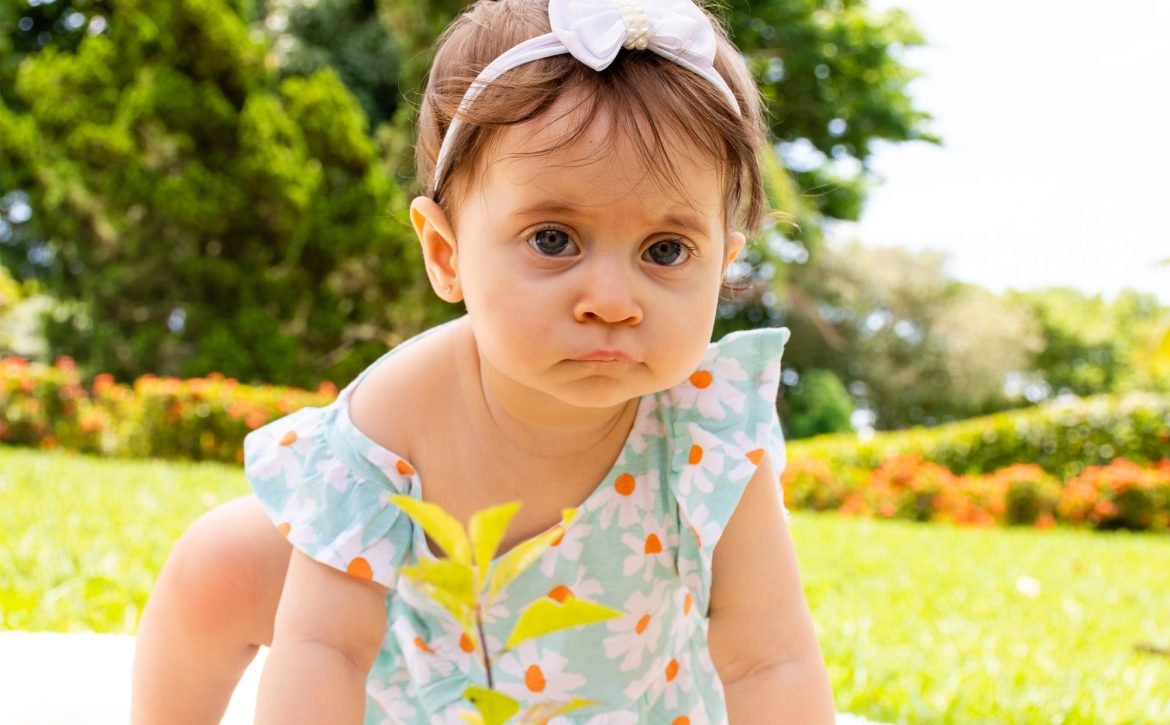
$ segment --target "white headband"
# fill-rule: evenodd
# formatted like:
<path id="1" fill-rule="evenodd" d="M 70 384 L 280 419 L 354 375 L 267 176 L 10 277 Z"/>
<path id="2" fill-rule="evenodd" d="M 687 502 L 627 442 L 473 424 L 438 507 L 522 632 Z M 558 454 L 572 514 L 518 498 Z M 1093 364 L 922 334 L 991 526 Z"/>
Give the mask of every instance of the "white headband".
<path id="1" fill-rule="evenodd" d="M 704 78 L 719 90 L 738 114 L 741 110 L 729 86 L 713 67 L 717 46 L 717 36 L 707 16 L 690 0 L 549 0 L 550 33 L 532 38 L 511 48 L 487 65 L 467 90 L 441 144 L 436 163 L 433 188 L 437 190 L 444 174 L 451 143 L 462 125 L 460 118 L 488 84 L 509 70 L 533 61 L 567 53 L 598 72 L 609 66 L 622 48 L 653 51 Z"/>

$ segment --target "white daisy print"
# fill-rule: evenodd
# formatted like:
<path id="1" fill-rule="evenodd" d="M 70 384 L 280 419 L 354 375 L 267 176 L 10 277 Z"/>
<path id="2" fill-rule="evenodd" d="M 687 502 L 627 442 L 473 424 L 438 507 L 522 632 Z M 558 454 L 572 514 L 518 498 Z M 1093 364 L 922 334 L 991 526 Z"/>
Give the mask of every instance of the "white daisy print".
<path id="1" fill-rule="evenodd" d="M 498 593 L 494 598 L 481 602 L 482 611 L 481 612 L 485 625 L 490 625 L 510 620 L 512 616 L 512 608 L 509 604 L 509 598 L 512 590 L 505 588 Z"/>
<path id="2" fill-rule="evenodd" d="M 375 683 L 372 679 L 366 689 L 367 695 L 380 705 L 386 716 L 382 723 L 388 723 L 392 725 L 413 720 L 418 713 L 417 709 L 410 703 L 416 698 L 416 693 L 410 681 L 410 673 L 405 669 L 396 669 L 385 683 Z"/>
<path id="3" fill-rule="evenodd" d="M 412 682 L 417 686 L 425 686 L 437 678 L 450 676 L 454 670 L 454 662 L 437 652 L 422 636 L 408 618 L 399 616 L 390 627 L 400 648 Z"/>
<path id="4" fill-rule="evenodd" d="M 317 532 L 311 523 L 318 507 L 317 500 L 302 495 L 300 491 L 293 491 L 279 511 L 270 511 L 270 517 L 276 524 L 279 531 L 300 546 L 308 546 L 317 542 Z"/>
<path id="5" fill-rule="evenodd" d="M 520 644 L 518 648 L 504 654 L 498 662 L 500 671 L 512 679 L 501 678 L 496 684 L 498 690 L 523 701 L 548 701 L 567 702 L 577 695 L 577 691 L 586 684 L 586 677 L 567 670 L 569 659 L 551 649 L 541 648 L 536 640 L 529 640 Z"/>
<path id="6" fill-rule="evenodd" d="M 303 460 L 318 443 L 313 434 L 318 425 L 311 417 L 299 416 L 295 419 L 281 419 L 249 435 L 249 440 L 254 442 L 250 447 L 260 453 L 247 464 L 247 475 L 255 481 L 282 479 L 288 488 L 297 488 L 304 479 Z"/>
<path id="7" fill-rule="evenodd" d="M 718 679 L 716 669 L 707 647 L 698 649 L 698 657 L 691 661 L 697 660 L 698 666 L 696 672 L 705 675 L 709 675 L 716 676 L 714 681 L 718 687 L 718 691 L 722 693 L 722 688 L 721 683 Z"/>
<path id="8" fill-rule="evenodd" d="M 684 650 L 700 625 L 702 619 L 697 610 L 696 603 L 693 593 L 687 587 L 675 587 L 670 593 L 667 604 L 672 616 L 667 618 L 670 624 L 669 633 L 669 638 L 677 649 Z"/>
<path id="9" fill-rule="evenodd" d="M 710 361 L 705 361 L 688 379 L 689 384 L 684 383 L 671 392 L 681 408 L 696 409 L 706 418 L 722 420 L 726 417 L 728 409 L 737 413 L 742 412 L 747 398 L 734 383 L 748 380 L 748 375 L 738 360 L 733 357 L 719 357 Z"/>
<path id="10" fill-rule="evenodd" d="M 604 639 L 603 643 L 607 659 L 616 660 L 620 657 L 619 670 L 625 672 L 633 670 L 642 664 L 643 657 L 647 650 L 653 651 L 658 647 L 662 633 L 663 619 L 661 610 L 663 602 L 666 583 L 660 580 L 649 595 L 637 590 L 627 598 L 623 605 L 626 616 L 605 622 L 608 630 L 616 634 Z"/>
<path id="11" fill-rule="evenodd" d="M 405 489 L 409 490 L 409 483 L 415 475 L 415 470 L 411 464 L 399 456 L 377 445 L 373 445 L 366 451 L 365 458 L 385 473 L 388 479 L 400 485 L 406 483 Z"/>
<path id="12" fill-rule="evenodd" d="M 695 592 L 700 591 L 703 586 L 699 562 L 688 556 L 680 556 L 677 567 L 680 581 L 689 591 Z"/>
<path id="13" fill-rule="evenodd" d="M 689 534 L 695 537 L 700 549 L 704 546 L 713 546 L 722 534 L 723 528 L 718 522 L 711 519 L 710 512 L 705 504 L 700 504 L 691 511 L 684 511 L 690 531 L 684 530 L 683 535 Z"/>
<path id="14" fill-rule="evenodd" d="M 782 370 L 780 361 L 777 359 L 768 364 L 761 372 L 757 378 L 758 384 L 756 390 L 761 399 L 774 404 L 777 396 L 777 393 Z"/>
<path id="15" fill-rule="evenodd" d="M 547 577 L 551 577 L 561 557 L 574 562 L 579 561 L 583 548 L 583 543 L 592 530 L 592 525 L 572 521 L 567 527 L 563 528 L 561 535 L 553 541 L 551 546 L 542 554 L 540 566 L 542 574 Z"/>
<path id="16" fill-rule="evenodd" d="M 706 493 L 714 491 L 714 479 L 724 472 L 724 455 L 721 451 L 722 441 L 702 428 L 692 423 L 689 427 L 692 443 L 688 453 L 688 461 L 679 477 L 679 491 L 684 496 L 689 496 L 694 488 Z"/>
<path id="17" fill-rule="evenodd" d="M 341 461 L 334 457 L 330 456 L 318 462 L 316 466 L 317 473 L 322 477 L 324 481 L 340 493 L 344 493 L 349 487 L 351 479 L 350 469 Z"/>
<path id="18" fill-rule="evenodd" d="M 653 681 L 661 672 L 657 659 L 652 658 L 650 663 L 637 675 L 631 679 L 623 690 L 623 694 L 627 699 L 632 701 L 639 700 L 649 691 Z M 656 700 L 646 703 L 648 707 L 653 705 Z"/>
<path id="19" fill-rule="evenodd" d="M 665 435 L 665 426 L 658 415 L 659 401 L 656 396 L 648 396 L 641 401 L 628 441 L 630 448 L 636 453 L 641 453 L 648 447 L 648 439 L 657 439 Z M 626 453 L 623 449 L 622 456 Z"/>
<path id="20" fill-rule="evenodd" d="M 657 498 L 660 487 L 660 476 L 658 470 L 653 469 L 644 474 L 636 476 L 626 472 L 621 473 L 614 481 L 601 502 L 599 514 L 601 529 L 608 529 L 616 513 L 619 526 L 626 529 L 644 516 L 648 511 L 652 510 Z"/>
<path id="21" fill-rule="evenodd" d="M 579 566 L 574 579 L 568 584 L 559 585 L 550 590 L 549 596 L 562 602 L 570 596 L 596 602 L 605 594 L 605 589 L 600 579 L 589 577 L 585 566 Z"/>
<path id="22" fill-rule="evenodd" d="M 587 720 L 583 725 L 637 725 L 640 721 L 637 713 L 630 710 L 618 710 L 597 715 Z M 548 725 L 571 725 L 571 722 L 565 716 L 560 716 L 550 721 Z"/>
<path id="23" fill-rule="evenodd" d="M 652 703 L 657 703 L 661 697 L 666 708 L 671 709 L 678 707 L 683 693 L 690 693 L 694 688 L 694 680 L 691 670 L 689 652 L 684 652 L 671 656 L 664 656 L 656 660 L 656 667 L 652 667 L 647 696 Z"/>
<path id="24" fill-rule="evenodd" d="M 689 709 L 674 716 L 672 722 L 677 723 L 684 722 L 688 725 L 710 725 L 711 722 L 704 704 L 701 700 L 692 703 Z"/>
<path id="25" fill-rule="evenodd" d="M 477 672 L 482 672 L 482 652 L 476 640 L 476 636 L 464 631 L 452 617 L 436 618 L 440 630 L 438 634 L 432 634 L 432 638 L 428 643 L 433 650 L 452 660 L 457 668 L 465 675 L 470 676 L 473 670 Z"/>
<path id="26" fill-rule="evenodd" d="M 728 476 L 734 480 L 751 477 L 763 456 L 769 441 L 771 426 L 767 423 L 761 423 L 756 426 L 753 438 L 743 431 L 736 431 L 733 437 L 733 443 L 724 446 L 728 458 L 727 464 L 729 468 Z"/>
<path id="27" fill-rule="evenodd" d="M 646 514 L 640 527 L 635 527 L 637 534 L 627 531 L 622 534 L 621 541 L 631 552 L 623 561 L 623 576 L 630 576 L 641 570 L 645 582 L 650 580 L 657 566 L 663 566 L 673 570 L 673 554 L 679 536 L 668 531 L 666 526 L 652 514 Z"/>
<path id="28" fill-rule="evenodd" d="M 364 527 L 359 524 L 339 534 L 319 558 L 323 560 L 332 560 L 337 567 L 356 577 L 379 582 L 387 586 L 394 586 L 397 578 L 395 563 L 398 549 L 389 538 L 382 538 L 364 545 Z"/>

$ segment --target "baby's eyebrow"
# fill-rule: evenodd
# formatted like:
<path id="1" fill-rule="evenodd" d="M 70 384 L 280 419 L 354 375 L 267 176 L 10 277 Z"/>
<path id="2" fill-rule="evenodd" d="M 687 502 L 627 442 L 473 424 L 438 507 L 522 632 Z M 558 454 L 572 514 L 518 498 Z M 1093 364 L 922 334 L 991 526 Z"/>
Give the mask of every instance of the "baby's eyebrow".
<path id="1" fill-rule="evenodd" d="M 683 228 L 704 235 L 708 235 L 708 226 L 705 221 L 704 217 L 689 210 L 677 209 L 669 209 L 661 216 L 656 218 L 652 223 L 655 227 L 659 225 Z M 547 214 L 565 216 L 589 216 L 588 211 L 582 207 L 553 203 L 539 203 L 532 206 L 519 209 L 511 213 L 516 216 L 537 216 Z"/>

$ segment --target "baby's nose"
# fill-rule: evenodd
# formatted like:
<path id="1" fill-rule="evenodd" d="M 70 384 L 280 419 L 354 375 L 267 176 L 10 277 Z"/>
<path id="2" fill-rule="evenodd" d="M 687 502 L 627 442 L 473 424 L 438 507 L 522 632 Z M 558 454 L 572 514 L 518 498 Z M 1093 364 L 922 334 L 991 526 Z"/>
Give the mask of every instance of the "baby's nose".
<path id="1" fill-rule="evenodd" d="M 579 321 L 599 321 L 611 324 L 621 323 L 636 324 L 641 321 L 643 313 L 635 288 L 635 270 L 628 269 L 628 265 L 615 254 L 604 253 L 599 255 L 587 265 L 587 269 L 581 280 L 581 284 L 574 310 L 574 316 Z"/>

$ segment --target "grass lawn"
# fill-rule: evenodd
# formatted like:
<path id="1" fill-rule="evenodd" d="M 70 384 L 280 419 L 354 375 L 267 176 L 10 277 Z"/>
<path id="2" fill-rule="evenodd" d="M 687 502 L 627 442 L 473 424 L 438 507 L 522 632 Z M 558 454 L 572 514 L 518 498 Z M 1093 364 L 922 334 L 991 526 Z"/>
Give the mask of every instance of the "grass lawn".
<path id="1" fill-rule="evenodd" d="M 840 709 L 880 720 L 914 723 L 1170 723 L 1170 657 L 1140 650 L 1142 645 L 1170 648 L 1170 536 L 1092 533 L 1087 531 L 963 530 L 937 525 L 849 520 L 830 515 L 795 514 L 792 521 L 806 587 Z M 0 628 L 33 631 L 131 632 L 161 564 L 182 529 L 207 508 L 248 491 L 240 468 L 217 465 L 109 461 L 72 455 L 0 447 Z"/>

